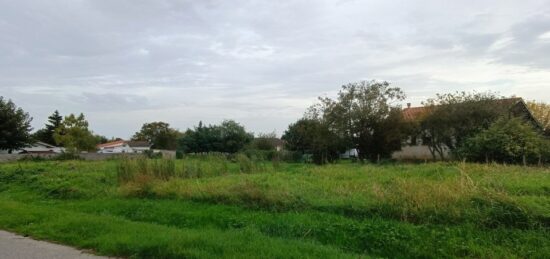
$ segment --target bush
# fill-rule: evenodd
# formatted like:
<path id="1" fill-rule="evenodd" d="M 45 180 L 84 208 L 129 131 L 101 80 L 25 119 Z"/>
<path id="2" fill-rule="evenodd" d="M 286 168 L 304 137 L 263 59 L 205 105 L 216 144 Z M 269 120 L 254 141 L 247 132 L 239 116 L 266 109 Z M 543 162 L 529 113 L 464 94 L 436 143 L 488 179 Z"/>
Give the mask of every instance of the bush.
<path id="1" fill-rule="evenodd" d="M 272 161 L 278 152 L 275 150 L 266 150 L 252 149 L 248 149 L 243 152 L 248 158 L 249 158 L 253 160 Z"/>
<path id="2" fill-rule="evenodd" d="M 251 173 L 255 168 L 253 161 L 245 155 L 243 154 L 237 154 L 235 158 L 237 162 L 239 165 L 240 171 L 243 173 Z"/>
<path id="3" fill-rule="evenodd" d="M 163 157 L 163 154 L 160 152 L 156 152 L 152 150 L 146 150 L 142 153 L 147 157 L 153 159 L 158 159 Z"/>
<path id="4" fill-rule="evenodd" d="M 175 155 L 176 159 L 183 159 L 184 155 L 183 152 L 178 150 L 179 151 L 176 151 Z"/>
<path id="5" fill-rule="evenodd" d="M 117 178 L 120 183 L 125 183 L 135 181 L 139 179 L 144 179 L 144 177 L 157 179 L 164 180 L 168 180 L 173 177 L 180 175 L 176 168 L 175 161 L 170 159 L 158 159 L 152 160 L 144 158 L 134 159 L 123 157 L 117 165 Z"/>
<path id="6" fill-rule="evenodd" d="M 508 119 L 502 118 L 493 123 L 488 129 L 484 130 L 470 138 L 457 150 L 458 157 L 478 162 L 487 162 L 491 161 L 507 163 L 514 163 L 535 164 L 548 159 L 547 149 L 548 145 L 548 141 L 531 126 L 523 122 L 518 118 Z"/>

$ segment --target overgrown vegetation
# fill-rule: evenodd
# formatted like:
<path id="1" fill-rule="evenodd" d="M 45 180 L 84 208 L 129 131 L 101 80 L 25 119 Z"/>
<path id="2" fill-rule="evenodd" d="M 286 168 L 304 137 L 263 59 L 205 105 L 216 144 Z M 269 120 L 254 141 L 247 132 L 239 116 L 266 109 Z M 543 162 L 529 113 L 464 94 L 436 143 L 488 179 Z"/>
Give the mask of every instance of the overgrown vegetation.
<path id="1" fill-rule="evenodd" d="M 390 86 L 389 82 L 367 81 L 360 81 L 343 85 L 335 100 L 328 97 L 319 97 L 319 103 L 309 108 L 305 115 L 306 119 L 318 121 L 321 126 L 317 127 L 318 135 L 329 136 L 329 141 L 326 145 L 325 151 L 331 151 L 335 145 L 331 142 L 344 146 L 344 149 L 357 148 L 359 160 L 378 161 L 382 158 L 389 158 L 393 151 L 401 149 L 401 143 L 406 136 L 407 128 L 403 120 L 401 107 L 395 103 L 405 100 L 405 93 L 398 87 Z"/>
<path id="2" fill-rule="evenodd" d="M 212 125 L 204 126 L 200 121 L 198 126 L 193 129 L 188 129 L 179 141 L 179 148 L 186 153 L 207 153 L 212 152 L 235 153 L 241 150 L 249 143 L 253 140 L 253 134 L 246 132 L 245 128 L 237 122 L 230 120 L 225 120 L 219 125 Z"/>
<path id="3" fill-rule="evenodd" d="M 10 153 L 14 150 L 25 146 L 31 141 L 30 134 L 32 117 L 21 108 L 16 106 L 11 100 L 5 100 L 4 97 L 0 96 L 0 150 L 6 150 Z"/>
<path id="4" fill-rule="evenodd" d="M 96 162 L 84 161 L 69 161 L 15 162 L 0 165 L 0 210 L 8 213 L 0 213 L 0 228 L 96 251 L 101 254 L 140 258 L 214 258 L 218 257 L 269 258 L 308 258 L 382 257 L 435 258 L 458 257 L 493 258 L 543 258 L 549 253 L 550 203 L 550 172 L 548 168 L 508 166 L 493 164 L 445 163 L 408 165 L 394 164 L 379 165 L 337 164 L 321 166 L 258 161 L 243 155 L 235 156 L 213 155 L 209 156 L 190 156 L 177 160 L 155 159 L 128 159 Z"/>
<path id="5" fill-rule="evenodd" d="M 501 118 L 496 121 L 487 129 L 482 131 L 470 138 L 465 140 L 463 145 L 458 149 L 457 154 L 462 157 L 471 161 L 484 162 L 495 161 L 501 163 L 530 164 L 541 164 L 550 161 L 549 151 L 550 147 L 550 141 L 535 131 L 531 125 L 524 123 L 518 118 L 505 119 Z"/>

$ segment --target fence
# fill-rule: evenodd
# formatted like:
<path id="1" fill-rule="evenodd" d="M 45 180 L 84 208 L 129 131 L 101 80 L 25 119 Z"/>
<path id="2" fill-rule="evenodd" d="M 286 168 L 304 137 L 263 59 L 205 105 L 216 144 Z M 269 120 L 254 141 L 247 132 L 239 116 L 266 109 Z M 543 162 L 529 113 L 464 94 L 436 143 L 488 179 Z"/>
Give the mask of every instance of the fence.
<path id="1" fill-rule="evenodd" d="M 121 156 L 125 156 L 136 157 L 141 156 L 144 154 L 130 153 L 82 153 L 78 156 L 84 160 L 96 161 L 103 160 L 114 159 Z M 52 159 L 60 155 L 58 154 L 0 154 L 0 162 L 6 162 L 15 161 L 23 159 L 41 158 L 46 159 Z M 175 158 L 175 151 L 165 150 L 154 150 L 155 153 L 162 153 L 162 156 L 168 158 Z"/>

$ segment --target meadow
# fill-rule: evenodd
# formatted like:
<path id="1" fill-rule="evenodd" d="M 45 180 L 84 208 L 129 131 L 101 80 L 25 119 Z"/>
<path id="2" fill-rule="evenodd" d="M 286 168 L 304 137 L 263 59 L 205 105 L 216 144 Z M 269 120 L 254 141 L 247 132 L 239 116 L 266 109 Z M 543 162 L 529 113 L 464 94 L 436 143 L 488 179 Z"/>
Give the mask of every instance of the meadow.
<path id="1" fill-rule="evenodd" d="M 324 166 L 252 160 L 240 154 L 229 159 L 221 156 L 190 157 L 180 160 L 152 159 L 125 159 L 106 161 L 23 161 L 0 164 L 0 229 L 7 230 L 92 251 L 97 254 L 134 258 L 402 258 L 444 258 L 463 257 L 486 258 L 546 258 L 550 252 L 550 168 L 465 163 L 387 164 L 364 164 L 344 162 Z"/>

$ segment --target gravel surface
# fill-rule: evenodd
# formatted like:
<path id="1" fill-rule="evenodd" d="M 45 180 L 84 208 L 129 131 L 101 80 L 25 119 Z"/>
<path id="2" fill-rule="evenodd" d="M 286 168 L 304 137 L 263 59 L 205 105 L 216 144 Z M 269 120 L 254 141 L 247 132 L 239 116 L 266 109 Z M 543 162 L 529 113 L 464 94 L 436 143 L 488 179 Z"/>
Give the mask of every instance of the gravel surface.
<path id="1" fill-rule="evenodd" d="M 8 232 L 0 230 L 0 259 L 104 259 L 110 257 L 105 257 L 88 254 L 84 252 L 71 247 L 51 243 L 43 241 L 39 241 L 35 240 Z"/>

